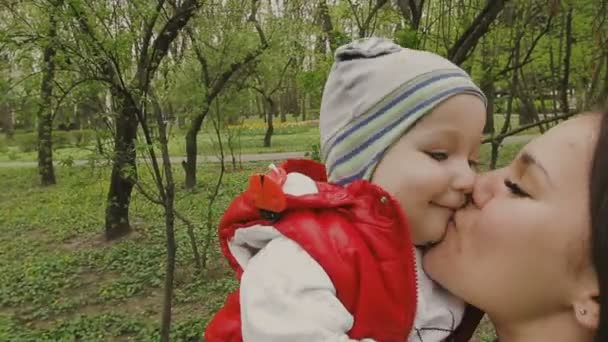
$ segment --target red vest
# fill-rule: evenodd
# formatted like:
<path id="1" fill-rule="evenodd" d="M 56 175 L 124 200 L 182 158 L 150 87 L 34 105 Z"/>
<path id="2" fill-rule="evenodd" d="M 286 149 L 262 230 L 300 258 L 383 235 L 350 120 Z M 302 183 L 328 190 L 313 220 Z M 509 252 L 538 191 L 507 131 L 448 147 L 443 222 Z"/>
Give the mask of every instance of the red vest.
<path id="1" fill-rule="evenodd" d="M 281 166 L 287 173 L 300 172 L 316 180 L 319 193 L 301 196 L 286 195 L 286 208 L 277 221 L 263 220 L 260 210 L 246 194 L 238 196 L 231 204 L 221 220 L 219 230 L 222 250 L 240 279 L 243 271 L 229 251 L 228 244 L 237 229 L 259 224 L 273 226 L 285 236 L 298 243 L 325 271 L 333 283 L 338 298 L 354 318 L 354 325 L 347 334 L 352 339 L 371 338 L 380 342 L 406 341 L 413 326 L 417 297 L 414 249 L 405 217 L 398 203 L 387 193 L 378 187 L 366 181 L 357 181 L 346 187 L 342 187 L 326 183 L 325 170 L 321 164 L 305 160 L 290 160 Z M 224 306 L 209 323 L 205 332 L 205 342 L 242 342 L 241 332 L 239 295 L 238 290 L 228 296 Z M 458 341 L 467 341 L 473 330 L 469 328 L 465 333 L 466 337 Z"/>

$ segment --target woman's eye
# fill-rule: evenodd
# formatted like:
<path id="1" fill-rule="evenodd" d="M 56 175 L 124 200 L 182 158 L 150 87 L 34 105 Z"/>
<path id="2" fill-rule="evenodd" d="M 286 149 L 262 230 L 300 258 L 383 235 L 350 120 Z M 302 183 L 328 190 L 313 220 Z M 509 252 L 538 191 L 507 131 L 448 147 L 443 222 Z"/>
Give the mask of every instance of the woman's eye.
<path id="1" fill-rule="evenodd" d="M 448 159 L 448 154 L 444 152 L 426 152 L 427 155 L 433 159 L 437 161 L 443 161 Z"/>
<path id="2" fill-rule="evenodd" d="M 513 195 L 520 197 L 530 197 L 530 195 L 523 190 L 519 185 L 509 180 L 505 180 L 504 184 L 509 190 Z"/>

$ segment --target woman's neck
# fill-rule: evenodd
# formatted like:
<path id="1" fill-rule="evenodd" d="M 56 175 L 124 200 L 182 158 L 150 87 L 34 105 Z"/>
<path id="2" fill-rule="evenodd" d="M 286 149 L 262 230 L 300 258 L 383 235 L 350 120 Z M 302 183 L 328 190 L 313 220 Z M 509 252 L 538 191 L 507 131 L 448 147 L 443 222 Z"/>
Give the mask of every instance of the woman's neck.
<path id="1" fill-rule="evenodd" d="M 557 314 L 539 319 L 516 322 L 491 318 L 499 338 L 500 342 L 529 342 L 538 341 L 569 342 L 573 341 L 582 342 L 589 342 L 593 341 L 593 333 L 581 327 L 575 320 L 570 312 L 563 312 Z"/>

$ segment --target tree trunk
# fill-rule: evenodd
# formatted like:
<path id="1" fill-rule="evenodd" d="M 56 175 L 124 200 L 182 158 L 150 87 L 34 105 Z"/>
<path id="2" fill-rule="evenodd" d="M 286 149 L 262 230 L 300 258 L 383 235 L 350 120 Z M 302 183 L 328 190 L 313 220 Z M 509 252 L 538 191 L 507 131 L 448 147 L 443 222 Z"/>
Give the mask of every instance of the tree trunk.
<path id="1" fill-rule="evenodd" d="M 326 0 L 320 0 L 319 3 L 318 12 L 319 18 L 321 22 L 323 31 L 329 44 L 329 47 L 331 51 L 335 50 L 338 46 L 335 38 L 335 34 L 331 18 Z M 321 47 L 320 43 L 318 43 L 317 48 L 319 52 L 326 52 L 325 46 Z"/>
<path id="2" fill-rule="evenodd" d="M 608 53 L 602 52 L 593 70 L 592 76 L 589 89 L 585 96 L 586 102 L 583 108 L 587 110 L 599 99 L 598 93 L 599 94 L 598 90 L 605 59 L 605 56 L 608 56 Z"/>
<path id="3" fill-rule="evenodd" d="M 256 95 L 255 97 L 256 101 L 256 106 L 258 111 L 258 115 L 260 119 L 263 119 L 263 122 L 266 123 L 267 121 L 267 110 L 264 103 L 265 100 L 261 97 Z"/>
<path id="4" fill-rule="evenodd" d="M 403 16 L 406 20 L 410 22 L 410 26 L 413 31 L 418 31 L 423 13 L 423 9 L 425 1 L 423 0 L 397 0 L 397 4 Z"/>
<path id="5" fill-rule="evenodd" d="M 137 174 L 135 142 L 138 124 L 137 118 L 135 113 L 136 109 L 130 100 L 123 96 L 121 100 L 120 112 L 116 119 L 116 129 L 114 138 L 115 142 L 114 149 L 115 153 L 110 182 L 110 186 L 107 198 L 105 229 L 105 235 L 107 240 L 114 240 L 127 234 L 132 230 L 129 221 L 129 209 L 131 194 Z"/>
<path id="6" fill-rule="evenodd" d="M 180 129 L 184 129 L 186 126 L 186 115 L 181 113 L 180 114 L 176 114 L 177 124 L 178 128 Z"/>
<path id="7" fill-rule="evenodd" d="M 551 100 L 553 115 L 558 115 L 558 108 L 557 99 L 556 95 L 557 93 L 556 89 L 558 88 L 558 79 L 559 71 L 555 64 L 555 60 L 553 51 L 553 47 L 551 44 L 549 47 L 549 58 L 551 74 L 551 82 L 552 86 L 551 91 Z M 547 124 L 547 128 L 551 126 L 551 124 Z"/>
<path id="8" fill-rule="evenodd" d="M 14 132 L 14 126 L 12 116 L 13 118 L 11 104 L 6 99 L 0 103 L 0 125 L 5 134 L 8 139 L 12 139 Z"/>
<path id="9" fill-rule="evenodd" d="M 480 88 L 486 96 L 487 101 L 486 122 L 483 132 L 485 134 L 494 134 L 495 130 L 494 125 L 494 108 L 495 92 L 494 77 L 492 74 L 492 66 L 490 62 L 492 58 L 487 39 L 482 40 L 482 69 L 483 74 L 480 83 Z"/>
<path id="10" fill-rule="evenodd" d="M 309 95 L 305 93 L 304 92 L 302 99 L 301 99 L 302 101 L 300 109 L 301 111 L 301 121 L 306 121 L 307 107 L 307 100 Z"/>
<path id="11" fill-rule="evenodd" d="M 56 179 L 55 179 L 52 154 L 52 119 L 50 113 L 47 113 L 52 109 L 48 108 L 45 109 L 41 108 L 39 112 L 48 112 L 44 114 L 39 113 L 38 126 L 38 169 L 40 177 L 41 185 L 46 186 L 56 184 Z"/>
<path id="12" fill-rule="evenodd" d="M 521 72 L 521 80 L 519 83 L 518 92 L 518 96 L 520 100 L 519 126 L 530 124 L 538 120 L 538 114 L 535 107 L 533 100 L 531 97 L 531 92 L 527 85 L 527 79 L 521 69 L 514 72 Z"/>
<path id="13" fill-rule="evenodd" d="M 190 128 L 186 135 L 186 161 L 181 162 L 184 168 L 185 174 L 185 189 L 191 189 L 195 187 L 197 182 L 196 177 L 197 150 L 197 130 Z"/>
<path id="14" fill-rule="evenodd" d="M 156 113 L 157 124 L 159 128 L 159 139 L 161 146 L 164 172 L 166 181 L 164 194 L 165 224 L 167 258 L 164 289 L 162 318 L 161 333 L 161 341 L 169 341 L 172 311 L 172 303 L 174 288 L 174 281 L 175 269 L 177 246 L 175 236 L 175 214 L 174 210 L 175 186 L 170 158 L 168 150 L 167 129 L 160 111 Z M 162 186 L 162 180 L 158 178 L 159 186 L 159 191 Z M 195 254 L 197 255 L 197 249 Z"/>
<path id="15" fill-rule="evenodd" d="M 165 210 L 167 253 L 167 260 L 165 278 L 163 302 L 161 338 L 161 341 L 169 341 L 171 321 L 172 301 L 173 297 L 175 268 L 177 247 L 175 239 L 174 219 L 173 198 L 169 199 L 166 199 Z"/>
<path id="16" fill-rule="evenodd" d="M 268 107 L 267 114 L 267 128 L 264 139 L 264 147 L 268 148 L 271 147 L 271 139 L 274 131 L 273 122 L 273 117 L 275 113 L 275 105 L 274 101 L 270 98 L 266 98 L 266 99 Z"/>
<path id="17" fill-rule="evenodd" d="M 601 93 L 600 98 L 600 99 L 605 102 L 601 104 L 604 105 L 608 105 L 607 100 L 608 102 L 608 54 L 606 54 L 606 58 L 605 73 L 603 89 Z"/>
<path id="18" fill-rule="evenodd" d="M 186 161 L 181 161 L 185 172 L 185 189 L 193 189 L 196 185 L 197 181 L 196 179 L 197 157 L 198 152 L 197 149 L 197 136 L 202 126 L 203 121 L 209 112 L 212 99 L 211 101 L 208 97 L 203 105 L 202 112 L 193 119 L 186 135 Z"/>
<path id="19" fill-rule="evenodd" d="M 50 10 L 49 17 L 48 43 L 43 53 L 43 75 L 41 85 L 41 95 L 37 118 L 38 120 L 38 170 L 41 181 L 41 185 L 46 186 L 56 184 L 52 155 L 52 126 L 53 118 L 52 105 L 53 87 L 55 72 L 56 41 L 57 24 L 56 15 L 60 4 L 56 2 Z"/>
<path id="20" fill-rule="evenodd" d="M 486 95 L 487 101 L 486 122 L 483 133 L 486 134 L 494 134 L 495 130 L 494 125 L 494 114 L 495 92 L 495 86 L 493 81 L 490 75 L 485 75 L 481 82 L 480 86 L 485 95 Z"/>
<path id="21" fill-rule="evenodd" d="M 562 111 L 564 113 L 569 113 L 569 104 L 568 95 L 569 85 L 570 67 L 572 47 L 573 41 L 572 26 L 573 12 L 572 6 L 567 12 L 566 21 L 566 31 L 565 33 L 566 37 L 564 60 L 563 59 L 564 67 L 564 72 L 561 84 L 560 94 Z"/>

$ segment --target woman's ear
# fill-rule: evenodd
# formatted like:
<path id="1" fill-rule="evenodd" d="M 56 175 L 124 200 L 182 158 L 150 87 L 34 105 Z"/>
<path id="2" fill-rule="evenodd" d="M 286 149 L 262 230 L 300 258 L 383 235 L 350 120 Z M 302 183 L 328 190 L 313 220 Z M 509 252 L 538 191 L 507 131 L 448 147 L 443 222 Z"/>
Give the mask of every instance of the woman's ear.
<path id="1" fill-rule="evenodd" d="M 574 303 L 573 308 L 575 317 L 578 323 L 584 327 L 591 330 L 595 330 L 598 328 L 600 315 L 600 307 L 598 299 L 599 292 L 596 290 L 594 291 L 585 293 L 583 296 Z"/>

